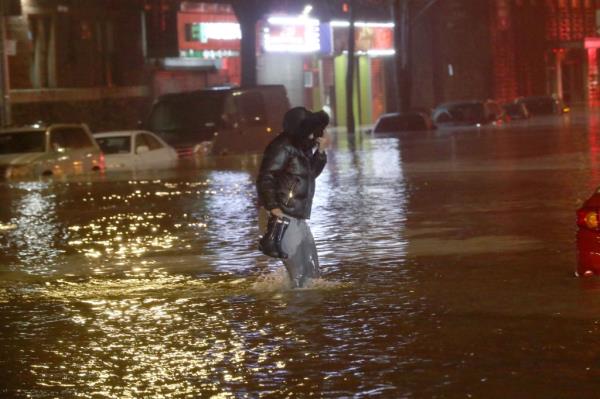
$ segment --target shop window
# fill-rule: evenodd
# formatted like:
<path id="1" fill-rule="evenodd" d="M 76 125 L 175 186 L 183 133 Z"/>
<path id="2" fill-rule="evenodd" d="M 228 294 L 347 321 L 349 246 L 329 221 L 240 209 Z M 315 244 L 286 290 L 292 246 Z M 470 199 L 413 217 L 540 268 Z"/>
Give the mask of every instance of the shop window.
<path id="1" fill-rule="evenodd" d="M 29 15 L 29 35 L 31 39 L 32 59 L 30 74 L 31 84 L 33 88 L 112 86 L 115 66 L 114 26 L 110 19 L 99 19 L 85 18 L 70 14 L 60 14 L 56 15 Z"/>
<path id="2" fill-rule="evenodd" d="M 33 58 L 31 74 L 31 80 L 33 88 L 41 88 L 56 87 L 56 24 L 55 17 L 41 16 L 34 16 L 30 18 L 30 32 L 32 40 L 33 50 Z"/>

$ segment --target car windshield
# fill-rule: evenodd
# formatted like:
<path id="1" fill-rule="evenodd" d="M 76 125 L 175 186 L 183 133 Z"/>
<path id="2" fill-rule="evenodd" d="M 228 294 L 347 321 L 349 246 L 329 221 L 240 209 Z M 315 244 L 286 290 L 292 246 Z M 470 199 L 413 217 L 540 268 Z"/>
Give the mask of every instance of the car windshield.
<path id="1" fill-rule="evenodd" d="M 101 149 L 104 154 L 126 154 L 130 153 L 131 149 L 131 136 L 118 136 L 116 137 L 97 137 L 96 140 Z"/>
<path id="2" fill-rule="evenodd" d="M 448 110 L 452 116 L 453 120 L 461 122 L 473 123 L 484 119 L 484 108 L 482 103 L 465 103 L 463 104 L 458 104 L 450 106 Z"/>
<path id="3" fill-rule="evenodd" d="M 406 114 L 404 115 L 398 115 L 383 117 L 381 119 L 375 128 L 375 132 L 389 132 L 413 130 L 419 130 L 426 129 L 426 124 L 422 116 L 415 114 Z"/>
<path id="4" fill-rule="evenodd" d="M 524 98 L 522 101 L 526 106 L 530 112 L 537 114 L 552 114 L 555 109 L 555 99 L 548 97 L 534 97 L 530 98 Z"/>
<path id="5" fill-rule="evenodd" d="M 19 132 L 0 132 L 0 154 L 26 153 L 45 152 L 45 131 L 21 131 Z"/>
<path id="6" fill-rule="evenodd" d="M 152 131 L 170 131 L 181 130 L 188 131 L 213 129 L 221 125 L 221 119 L 223 112 L 223 108 L 225 93 L 207 93 L 206 95 L 198 96 L 183 96 L 175 98 L 168 98 L 155 104 L 150 115 L 148 122 L 148 128 Z"/>

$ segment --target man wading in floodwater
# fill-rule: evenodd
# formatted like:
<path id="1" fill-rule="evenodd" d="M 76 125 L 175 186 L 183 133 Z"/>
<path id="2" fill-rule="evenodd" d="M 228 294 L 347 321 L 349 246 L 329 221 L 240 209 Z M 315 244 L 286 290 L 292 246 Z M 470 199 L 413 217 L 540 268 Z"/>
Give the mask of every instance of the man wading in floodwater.
<path id="1" fill-rule="evenodd" d="M 306 220 L 310 218 L 316 178 L 322 171 L 327 161 L 325 150 L 328 140 L 322 136 L 330 119 L 324 111 L 314 113 L 303 107 L 294 107 L 284 115 L 283 130 L 266 148 L 257 181 L 257 189 L 260 203 L 270 214 L 270 223 L 280 222 L 286 224 L 287 228 L 277 245 L 280 256 L 270 255 L 282 258 L 294 288 L 304 287 L 309 280 L 320 277 L 319 261 L 313 237 Z"/>

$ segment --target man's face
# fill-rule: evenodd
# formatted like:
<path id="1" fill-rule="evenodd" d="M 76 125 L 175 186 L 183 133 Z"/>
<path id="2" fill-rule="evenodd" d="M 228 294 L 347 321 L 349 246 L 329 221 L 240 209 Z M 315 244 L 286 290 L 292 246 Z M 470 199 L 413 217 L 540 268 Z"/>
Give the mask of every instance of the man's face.
<path id="1" fill-rule="evenodd" d="M 302 149 L 303 150 L 309 150 L 315 146 L 316 142 L 315 135 L 312 133 L 307 136 L 305 136 L 297 141 L 296 142 L 296 146 Z"/>

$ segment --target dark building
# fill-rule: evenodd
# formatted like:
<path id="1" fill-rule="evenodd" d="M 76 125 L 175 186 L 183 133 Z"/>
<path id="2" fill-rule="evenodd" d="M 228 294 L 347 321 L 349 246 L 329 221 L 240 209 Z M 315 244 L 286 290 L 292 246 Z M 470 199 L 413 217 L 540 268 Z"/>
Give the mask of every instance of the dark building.
<path id="1" fill-rule="evenodd" d="M 553 95 L 564 98 L 570 104 L 597 104 L 600 100 L 600 93 L 598 85 L 600 34 L 599 28 L 600 2 L 595 0 L 446 0 L 438 2 L 425 16 L 415 22 L 413 37 L 413 104 L 425 107 L 448 100 L 492 98 L 501 101 L 509 101 L 519 96 L 538 95 Z"/>
<path id="2" fill-rule="evenodd" d="M 142 3 L 138 1 L 114 1 L 74 0 L 68 1 L 38 0 L 22 0 L 19 14 L 6 17 L 6 45 L 8 62 L 9 90 L 13 124 L 25 124 L 40 120 L 48 122 L 87 122 L 94 128 L 124 127 L 133 125 L 147 104 L 149 95 L 143 51 L 141 11 Z"/>
<path id="3" fill-rule="evenodd" d="M 143 116 L 153 98 L 160 94 L 223 84 L 240 84 L 240 38 L 231 6 L 221 3 L 169 0 L 9 0 L 5 46 L 8 60 L 9 93 L 13 124 L 31 123 L 40 120 L 51 122 L 87 122 L 94 130 L 133 127 Z M 598 27 L 599 0 L 442 0 L 427 9 L 412 21 L 412 104 L 414 108 L 430 108 L 444 101 L 491 98 L 503 101 L 526 95 L 551 94 L 563 97 L 570 103 L 595 103 L 600 102 L 598 50 L 600 46 Z M 263 30 L 280 44 L 289 39 L 278 26 L 260 22 L 257 71 L 260 83 L 285 83 L 293 103 L 316 107 L 329 107 L 341 124 L 345 119 L 345 76 L 347 45 L 347 13 L 340 6 L 316 7 L 311 16 L 320 20 L 321 48 L 311 53 L 269 50 Z M 396 110 L 391 7 L 383 1 L 381 6 L 359 11 L 356 36 L 357 84 L 355 107 L 360 123 L 372 123 L 380 113 Z M 273 12 L 293 17 L 301 11 L 297 2 L 281 2 Z M 342 4 L 322 1 L 323 5 Z"/>
<path id="4" fill-rule="evenodd" d="M 483 99 L 492 97 L 492 79 L 490 71 L 492 66 L 492 50 L 490 45 L 489 2 L 478 0 L 445 0 L 437 3 L 413 22 L 412 66 L 413 76 L 413 86 L 412 103 L 417 108 L 428 108 L 445 101 L 472 99 Z"/>
<path id="5" fill-rule="evenodd" d="M 597 16 L 600 9 L 600 2 L 593 0 L 495 0 L 491 9 L 492 56 L 494 61 L 493 92 L 496 98 L 506 99 L 520 95 L 552 94 L 563 98 L 569 103 L 597 103 L 600 98 L 598 90 L 598 61 L 597 52 L 600 45 Z"/>

